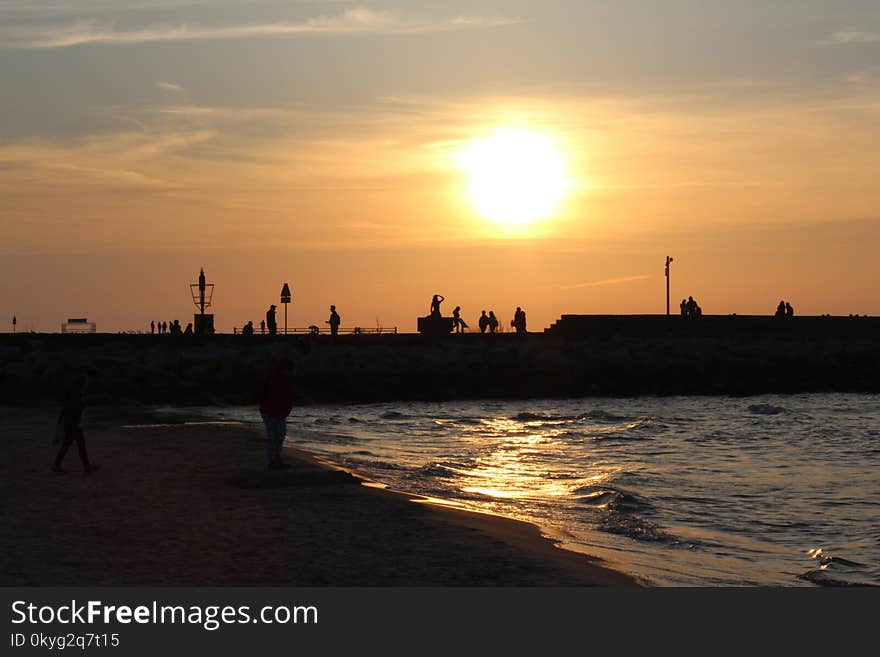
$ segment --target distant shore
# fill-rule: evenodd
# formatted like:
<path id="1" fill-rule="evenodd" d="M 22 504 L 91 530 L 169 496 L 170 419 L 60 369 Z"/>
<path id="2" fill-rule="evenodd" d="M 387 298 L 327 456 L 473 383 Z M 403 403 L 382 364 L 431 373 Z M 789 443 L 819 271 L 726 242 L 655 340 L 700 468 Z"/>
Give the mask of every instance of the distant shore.
<path id="1" fill-rule="evenodd" d="M 118 334 L 72 335 L 32 334 L 0 335 L 0 392 L 7 404 L 28 405 L 58 400 L 67 376 L 81 368 L 91 372 L 90 395 L 93 403 L 126 404 L 222 405 L 255 403 L 271 360 L 281 354 L 293 358 L 298 364 L 300 403 L 362 403 L 404 400 L 511 399 L 553 397 L 664 395 L 740 395 L 819 392 L 880 392 L 880 320 L 873 318 L 836 318 L 808 317 L 778 322 L 771 318 L 707 317 L 691 322 L 654 316 L 612 317 L 576 316 L 547 333 L 482 335 L 471 333 L 432 339 L 413 334 L 346 335 L 334 342 L 330 336 L 259 336 L 216 335 L 209 338 Z"/>
<path id="2" fill-rule="evenodd" d="M 3 496 L 0 585 L 188 585 L 365 586 L 401 585 L 634 586 L 637 581 L 596 559 L 557 548 L 533 524 L 427 503 L 414 503 L 409 495 L 360 485 L 360 480 L 305 453 L 290 451 L 292 469 L 271 473 L 265 469 L 262 434 L 245 424 L 167 421 L 131 408 L 107 407 L 90 410 L 86 433 L 91 458 L 103 468 L 84 476 L 73 449 L 66 458 L 67 475 L 48 474 L 53 448 L 48 445 L 55 409 L 16 409 L 1 407 L 3 458 L 0 462 L 0 490 Z"/>

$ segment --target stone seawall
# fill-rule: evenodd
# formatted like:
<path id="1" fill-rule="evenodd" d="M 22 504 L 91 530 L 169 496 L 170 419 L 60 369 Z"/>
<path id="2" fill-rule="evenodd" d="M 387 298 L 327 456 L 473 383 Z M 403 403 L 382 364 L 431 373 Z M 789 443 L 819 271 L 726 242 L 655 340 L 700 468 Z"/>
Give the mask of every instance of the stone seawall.
<path id="1" fill-rule="evenodd" d="M 342 336 L 334 344 L 329 336 L 215 336 L 204 338 L 118 334 L 76 335 L 25 334 L 0 336 L 0 388 L 4 404 L 30 404 L 58 400 L 64 385 L 75 370 L 86 369 L 91 373 L 90 403 L 197 404 L 254 404 L 273 356 L 288 355 L 297 362 L 301 403 L 362 402 L 404 400 L 701 394 L 742 394 L 814 392 L 880 392 L 880 339 L 861 325 L 857 331 L 702 332 L 695 330 L 633 335 L 618 331 L 566 338 L 550 334 L 452 335 L 432 340 L 414 334 Z"/>

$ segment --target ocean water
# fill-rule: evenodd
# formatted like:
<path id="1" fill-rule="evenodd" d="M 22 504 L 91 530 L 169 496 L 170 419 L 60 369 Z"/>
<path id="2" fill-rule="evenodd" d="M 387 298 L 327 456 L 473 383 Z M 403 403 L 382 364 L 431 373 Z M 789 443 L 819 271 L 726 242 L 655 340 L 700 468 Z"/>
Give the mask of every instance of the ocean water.
<path id="1" fill-rule="evenodd" d="M 661 585 L 710 586 L 775 585 L 792 586 L 880 584 L 880 395 L 815 394 L 740 398 L 702 397 L 405 403 L 295 408 L 288 423 L 289 444 L 325 455 L 395 489 L 436 497 L 481 511 L 489 511 L 533 522 L 568 548 L 602 556 L 627 571 Z M 259 416 L 252 407 L 198 410 L 215 416 L 259 422 Z"/>

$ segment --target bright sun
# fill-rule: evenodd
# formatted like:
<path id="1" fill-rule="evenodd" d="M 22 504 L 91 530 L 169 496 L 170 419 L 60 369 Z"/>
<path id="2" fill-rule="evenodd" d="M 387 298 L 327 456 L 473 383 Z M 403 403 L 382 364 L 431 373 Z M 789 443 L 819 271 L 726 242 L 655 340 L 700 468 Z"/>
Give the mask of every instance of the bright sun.
<path id="1" fill-rule="evenodd" d="M 567 182 L 561 155 L 551 139 L 544 134 L 526 130 L 507 129 L 498 131 L 490 136 L 469 142 L 456 155 L 458 166 L 468 175 L 468 193 L 476 209 L 487 218 L 507 226 L 518 226 L 553 215 L 566 190 Z"/>

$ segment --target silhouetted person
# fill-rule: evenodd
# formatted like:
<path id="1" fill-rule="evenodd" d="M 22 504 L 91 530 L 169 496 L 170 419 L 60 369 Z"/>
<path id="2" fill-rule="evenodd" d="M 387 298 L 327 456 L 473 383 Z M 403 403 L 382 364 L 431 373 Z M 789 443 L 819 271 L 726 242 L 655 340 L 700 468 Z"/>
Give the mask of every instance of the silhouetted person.
<path id="1" fill-rule="evenodd" d="M 499 326 L 499 321 L 496 316 L 494 312 L 490 310 L 488 320 L 489 318 L 489 329 L 491 333 L 496 333 Z"/>
<path id="2" fill-rule="evenodd" d="M 794 312 L 793 308 L 789 302 L 785 302 L 785 317 L 788 318 L 793 318 L 794 316 Z"/>
<path id="3" fill-rule="evenodd" d="M 180 325 L 179 320 L 175 319 L 171 325 L 171 335 L 182 335 L 182 329 Z"/>
<path id="4" fill-rule="evenodd" d="M 266 322 L 268 330 L 270 335 L 276 335 L 277 331 L 277 327 L 275 313 L 276 306 L 271 304 L 266 314 Z"/>
<path id="5" fill-rule="evenodd" d="M 485 333 L 490 324 L 490 319 L 487 315 L 486 310 L 482 310 L 481 315 L 478 321 L 479 331 L 480 329 L 481 335 Z"/>
<path id="6" fill-rule="evenodd" d="M 680 304 L 680 313 L 682 317 L 687 317 L 688 315 L 688 307 L 687 300 L 683 298 Z"/>
<path id="7" fill-rule="evenodd" d="M 265 334 L 266 330 L 266 324 L 265 320 L 261 320 L 260 325 L 260 330 L 261 334 Z"/>
<path id="8" fill-rule="evenodd" d="M 242 335 L 247 335 L 249 336 L 254 334 L 254 329 L 252 321 L 248 321 L 242 329 Z"/>
<path id="9" fill-rule="evenodd" d="M 163 321 L 161 325 L 161 333 L 163 334 L 167 333 L 167 323 Z"/>
<path id="10" fill-rule="evenodd" d="M 460 315 L 460 306 L 456 306 L 452 313 L 453 319 L 453 326 L 457 334 L 458 333 L 462 333 L 467 327 L 467 325 Z"/>
<path id="11" fill-rule="evenodd" d="M 155 322 L 153 321 L 151 321 L 150 326 L 151 330 L 151 334 L 155 334 Z"/>
<path id="12" fill-rule="evenodd" d="M 188 323 L 186 328 L 184 331 L 184 335 L 187 336 L 192 336 L 193 334 L 193 325 L 190 321 L 190 323 Z"/>
<path id="13" fill-rule="evenodd" d="M 526 315 L 524 311 L 519 307 L 517 307 L 515 312 L 514 317 L 511 323 L 517 333 L 526 333 Z"/>
<path id="14" fill-rule="evenodd" d="M 430 309 L 430 317 L 440 318 L 442 316 L 440 306 L 445 299 L 446 298 L 438 294 L 435 294 L 432 299 Z"/>
<path id="15" fill-rule="evenodd" d="M 687 317 L 696 317 L 698 304 L 693 298 L 692 296 L 689 296 L 686 306 L 687 306 Z"/>
<path id="16" fill-rule="evenodd" d="M 781 300 L 778 305 L 775 314 L 776 318 L 783 318 L 786 314 L 786 305 L 785 301 Z"/>
<path id="17" fill-rule="evenodd" d="M 286 433 L 286 420 L 295 403 L 294 374 L 294 366 L 292 361 L 288 359 L 282 359 L 273 365 L 268 374 L 265 390 L 259 408 L 267 433 L 267 457 L 269 469 L 283 469 L 290 466 L 281 460 L 281 451 Z"/>
<path id="18" fill-rule="evenodd" d="M 330 316 L 326 323 L 329 324 L 332 337 L 335 339 L 338 333 L 339 328 L 341 321 L 340 317 L 336 310 L 336 306 L 331 304 L 330 309 Z"/>
<path id="19" fill-rule="evenodd" d="M 50 471 L 57 473 L 66 473 L 62 466 L 63 460 L 73 441 L 77 443 L 80 458 L 85 472 L 97 470 L 99 466 L 90 464 L 88 457 L 83 432 L 81 425 L 82 415 L 85 406 L 84 396 L 88 381 L 86 373 L 80 373 L 66 390 L 62 409 L 58 420 L 63 426 L 63 436 L 62 443 Z"/>

